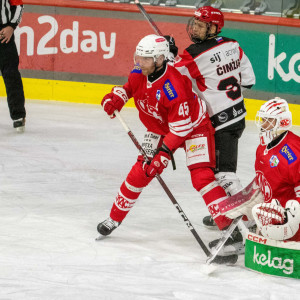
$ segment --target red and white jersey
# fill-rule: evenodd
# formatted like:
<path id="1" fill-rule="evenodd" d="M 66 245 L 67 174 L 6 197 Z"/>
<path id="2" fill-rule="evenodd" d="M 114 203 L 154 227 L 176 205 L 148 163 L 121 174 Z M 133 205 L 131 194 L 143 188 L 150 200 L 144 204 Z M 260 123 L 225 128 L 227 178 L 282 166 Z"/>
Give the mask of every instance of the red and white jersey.
<path id="1" fill-rule="evenodd" d="M 182 75 L 186 75 L 192 82 L 193 89 L 198 95 L 202 99 L 206 101 L 208 112 L 214 126 L 217 130 L 228 126 L 244 118 L 246 114 L 242 92 L 242 88 L 251 88 L 255 83 L 255 75 L 251 64 L 248 58 L 244 52 L 240 47 L 237 41 L 224 37 L 218 37 L 209 39 L 202 43 L 190 45 L 179 58 L 175 65 Z"/>
<path id="2" fill-rule="evenodd" d="M 206 110 L 205 102 L 200 99 L 192 90 L 190 81 L 179 73 L 173 66 L 167 65 L 163 74 L 153 82 L 149 81 L 147 76 L 143 75 L 139 66 L 135 66 L 131 72 L 127 83 L 123 86 L 127 93 L 128 99 L 132 97 L 139 112 L 140 119 L 148 131 L 161 135 L 166 136 L 164 140 L 169 149 L 173 150 L 180 146 L 184 141 L 200 123 L 206 122 L 210 122 Z"/>
<path id="3" fill-rule="evenodd" d="M 282 206 L 285 207 L 287 200 L 297 200 L 300 204 L 300 137 L 288 131 L 284 138 L 277 145 L 270 149 L 266 150 L 266 146 L 261 145 L 257 148 L 255 166 L 257 181 L 265 198 L 265 202 L 270 202 L 273 198 L 278 199 Z M 297 235 L 300 242 L 300 230 Z"/>

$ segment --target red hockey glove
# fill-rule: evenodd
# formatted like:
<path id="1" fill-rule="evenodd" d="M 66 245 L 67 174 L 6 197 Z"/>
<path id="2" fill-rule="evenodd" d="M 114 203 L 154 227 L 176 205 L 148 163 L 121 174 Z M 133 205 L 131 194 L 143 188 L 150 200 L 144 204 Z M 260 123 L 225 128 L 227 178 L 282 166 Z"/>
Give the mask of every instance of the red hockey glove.
<path id="1" fill-rule="evenodd" d="M 124 88 L 120 87 L 113 87 L 112 92 L 104 96 L 101 102 L 101 106 L 102 105 L 104 110 L 111 118 L 115 118 L 114 111 L 116 110 L 120 111 L 125 104 L 128 100 L 128 97 Z"/>
<path id="2" fill-rule="evenodd" d="M 144 167 L 146 172 L 147 177 L 155 177 L 157 173 L 158 174 L 161 174 L 163 171 L 168 165 L 169 159 L 170 161 L 170 156 L 163 147 L 162 147 L 157 150 L 158 151 L 157 153 L 151 161 L 149 165 L 147 163 Z"/>

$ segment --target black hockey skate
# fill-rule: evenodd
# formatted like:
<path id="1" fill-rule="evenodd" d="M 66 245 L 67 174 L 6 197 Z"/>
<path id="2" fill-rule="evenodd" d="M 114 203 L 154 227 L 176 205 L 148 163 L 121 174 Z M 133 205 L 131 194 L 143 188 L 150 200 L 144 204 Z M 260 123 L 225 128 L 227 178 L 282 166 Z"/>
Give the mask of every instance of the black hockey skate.
<path id="1" fill-rule="evenodd" d="M 231 237 L 225 242 L 222 253 L 223 255 L 236 254 L 243 254 L 245 253 L 245 249 L 243 239 L 243 237 L 239 229 L 237 228 L 235 228 L 235 229 L 231 235 Z M 218 243 L 220 239 L 217 239 L 212 241 L 208 244 L 211 249 L 215 247 Z"/>
<path id="2" fill-rule="evenodd" d="M 25 118 L 21 118 L 13 121 L 13 126 L 16 130 L 18 132 L 24 132 L 25 128 Z"/>
<path id="3" fill-rule="evenodd" d="M 106 236 L 111 234 L 111 232 L 117 228 L 121 223 L 122 222 L 119 222 L 115 221 L 109 217 L 110 218 L 108 218 L 102 222 L 98 224 L 97 229 L 97 230 L 102 236 Z"/>
<path id="4" fill-rule="evenodd" d="M 211 215 L 208 216 L 204 217 L 203 219 L 203 223 L 205 226 L 206 227 L 209 229 L 213 229 L 215 230 L 219 228 L 217 226 Z"/>

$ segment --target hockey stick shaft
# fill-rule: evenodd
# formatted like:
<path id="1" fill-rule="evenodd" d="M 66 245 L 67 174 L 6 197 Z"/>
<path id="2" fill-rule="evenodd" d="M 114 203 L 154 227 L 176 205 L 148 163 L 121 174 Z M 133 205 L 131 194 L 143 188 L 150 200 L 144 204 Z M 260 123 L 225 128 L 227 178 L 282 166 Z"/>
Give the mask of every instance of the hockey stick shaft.
<path id="1" fill-rule="evenodd" d="M 215 248 L 213 252 L 206 262 L 207 264 L 211 264 L 222 249 L 227 240 L 229 239 L 234 230 L 238 225 L 243 216 L 240 216 L 233 220 L 233 221 L 227 229 L 225 233 L 219 241 Z"/>
<path id="2" fill-rule="evenodd" d="M 142 5 L 138 0 L 135 0 L 135 4 L 137 5 L 139 9 L 151 26 L 158 35 L 163 36 L 162 32 L 159 29 L 153 20 L 150 16 L 146 11 Z"/>
<path id="3" fill-rule="evenodd" d="M 186 225 L 189 229 L 208 258 L 209 257 L 213 254 L 208 250 L 208 249 L 196 231 L 188 218 L 169 189 L 159 174 L 157 174 L 156 177 L 159 182 L 166 193 L 176 208 L 183 219 Z M 146 161 L 149 161 L 149 158 L 147 156 L 145 151 L 139 143 L 138 141 L 130 129 L 127 125 L 118 111 L 116 110 L 114 113 L 123 126 L 124 128 L 135 145 L 140 152 L 142 154 Z"/>

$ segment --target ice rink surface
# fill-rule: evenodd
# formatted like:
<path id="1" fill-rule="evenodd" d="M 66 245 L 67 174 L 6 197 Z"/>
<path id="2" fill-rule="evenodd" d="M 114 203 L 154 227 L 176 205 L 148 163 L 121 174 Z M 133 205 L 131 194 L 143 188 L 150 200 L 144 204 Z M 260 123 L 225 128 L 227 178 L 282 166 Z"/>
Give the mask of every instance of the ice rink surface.
<path id="1" fill-rule="evenodd" d="M 89 299 L 147 300 L 162 299 L 203 300 L 226 299 L 269 299 L 273 300 L 290 299 L 299 299 L 300 289 L 299 280 L 267 276 L 250 271 L 243 267 L 243 256 L 239 257 L 238 263 L 232 267 L 220 266 L 208 276 L 205 271 L 205 256 L 198 244 L 158 182 L 154 181 L 143 191 L 139 200 L 120 227 L 110 236 L 100 241 L 95 242 L 97 224 L 107 218 L 117 192 L 136 158 L 137 150 L 117 119 L 110 120 L 98 106 L 44 101 L 27 101 L 27 120 L 25 133 L 19 135 L 13 130 L 6 102 L 2 97 L 0 104 L 0 294 L 0 300 L 15 299 L 70 299 L 74 300 Z M 216 231 L 209 231 L 201 225 L 207 210 L 199 194 L 193 189 L 185 163 L 184 151 L 180 149 L 175 154 L 177 170 L 173 172 L 170 167 L 161 175 L 199 234 L 206 243 L 219 236 Z M 238 174 L 245 186 L 254 176 L 255 149 L 258 143 L 257 128 L 250 120 L 240 142 Z M 137 138 L 141 141 L 145 128 L 139 123 L 136 109 L 124 108 L 122 115 Z M 292 130 L 299 135 L 300 128 L 295 126 Z"/>

